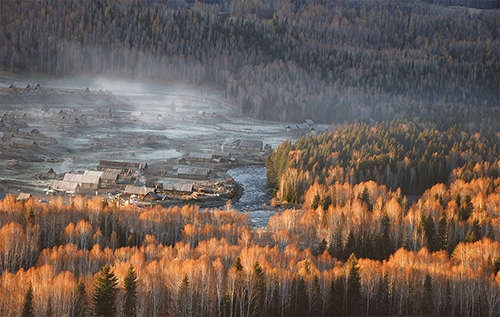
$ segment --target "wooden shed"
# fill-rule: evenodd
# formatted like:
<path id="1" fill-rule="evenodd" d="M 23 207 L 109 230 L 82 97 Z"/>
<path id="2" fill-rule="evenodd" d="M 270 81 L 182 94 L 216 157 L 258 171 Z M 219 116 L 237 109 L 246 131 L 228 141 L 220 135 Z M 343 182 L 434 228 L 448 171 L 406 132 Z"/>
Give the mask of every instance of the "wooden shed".
<path id="1" fill-rule="evenodd" d="M 121 174 L 122 173 L 127 175 L 137 173 L 139 174 L 147 170 L 147 163 L 143 162 L 120 162 L 112 161 L 100 160 L 96 170 L 105 171 L 109 169 L 119 170 Z"/>
<path id="2" fill-rule="evenodd" d="M 212 159 L 213 155 L 208 153 L 204 153 L 192 152 L 189 155 L 189 161 L 195 163 L 195 162 L 200 163 L 210 163 Z"/>
<path id="3" fill-rule="evenodd" d="M 91 175 L 78 174 L 74 174 L 66 173 L 63 180 L 66 181 L 81 184 L 79 185 L 83 188 L 96 188 L 96 189 L 100 187 L 100 177 Z"/>
<path id="4" fill-rule="evenodd" d="M 238 149 L 242 150 L 253 151 L 259 151 L 259 153 L 262 149 L 263 143 L 262 141 L 254 140 L 241 140 L 238 146 Z"/>
<path id="5" fill-rule="evenodd" d="M 163 190 L 170 193 L 177 194 L 191 194 L 193 190 L 193 184 L 183 183 L 176 183 L 172 184 L 164 184 L 163 186 Z"/>
<path id="6" fill-rule="evenodd" d="M 180 167 L 177 174 L 178 178 L 196 179 L 205 180 L 209 178 L 210 169 L 208 168 L 202 168 L 184 167 Z"/>
<path id="7" fill-rule="evenodd" d="M 61 166 L 57 166 L 50 168 L 46 175 L 48 179 L 64 178 L 64 175 L 71 172 L 71 168 L 67 165 L 59 165 Z"/>
<path id="8" fill-rule="evenodd" d="M 327 132 L 327 129 L 323 127 L 319 126 L 317 126 L 312 128 L 311 129 L 311 133 L 315 135 L 317 135 Z"/>
<path id="9" fill-rule="evenodd" d="M 26 193 L 20 193 L 16 200 L 17 201 L 25 201 L 25 202 L 31 199 L 32 201 L 33 197 L 30 195 L 32 194 Z"/>
<path id="10" fill-rule="evenodd" d="M 48 188 L 56 191 L 63 192 L 75 193 L 79 193 L 81 187 L 79 183 L 70 182 L 61 180 L 52 180 Z"/>
<path id="11" fill-rule="evenodd" d="M 154 188 L 143 186 L 127 185 L 124 191 L 124 194 L 129 195 L 136 195 L 140 198 L 144 198 L 149 192 L 155 192 L 155 188 Z"/>

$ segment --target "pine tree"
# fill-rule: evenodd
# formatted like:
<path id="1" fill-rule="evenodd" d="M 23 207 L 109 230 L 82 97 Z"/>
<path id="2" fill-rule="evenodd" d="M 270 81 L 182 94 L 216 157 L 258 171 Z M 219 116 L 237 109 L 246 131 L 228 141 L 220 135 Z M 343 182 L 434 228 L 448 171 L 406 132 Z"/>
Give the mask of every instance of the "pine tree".
<path id="1" fill-rule="evenodd" d="M 351 254 L 347 263 L 348 267 L 347 292 L 346 291 L 347 299 L 347 314 L 352 315 L 357 315 L 360 313 L 361 291 L 360 277 L 359 266 L 358 262 L 354 254 Z"/>
<path id="2" fill-rule="evenodd" d="M 424 283 L 423 287 L 422 304 L 422 313 L 425 315 L 431 315 L 434 313 L 433 300 L 433 295 L 432 280 L 431 276 L 427 273 Z"/>
<path id="3" fill-rule="evenodd" d="M 437 250 L 445 250 L 447 245 L 447 229 L 448 225 L 447 223 L 446 216 L 441 216 L 438 222 L 437 237 L 437 242 L 436 244 Z"/>
<path id="4" fill-rule="evenodd" d="M 255 296 L 252 304 L 253 308 L 252 310 L 256 316 L 260 316 L 264 310 L 265 294 L 265 290 L 266 288 L 264 272 L 260 265 L 258 261 L 256 261 L 253 267 L 254 272 L 257 278 L 257 282 L 255 286 Z"/>
<path id="5" fill-rule="evenodd" d="M 30 282 L 27 291 L 26 291 L 21 314 L 22 317 L 32 317 L 34 316 L 33 309 L 33 290 L 31 280 Z"/>
<path id="6" fill-rule="evenodd" d="M 132 247 L 134 246 L 134 242 L 132 234 L 129 234 L 127 241 L 127 247 Z"/>
<path id="7" fill-rule="evenodd" d="M 179 286 L 179 294 L 178 311 L 178 315 L 181 316 L 191 316 L 193 315 L 193 311 L 192 307 L 191 302 L 189 299 L 189 294 L 190 290 L 189 281 L 187 274 L 186 273 L 184 277 L 182 280 L 180 285 Z"/>
<path id="8" fill-rule="evenodd" d="M 293 314 L 296 316 L 306 316 L 308 313 L 308 306 L 309 306 L 306 286 L 303 277 L 297 274 L 293 278 L 292 286 L 293 284 L 292 292 L 294 301 L 295 305 Z"/>
<path id="9" fill-rule="evenodd" d="M 241 263 L 241 261 L 240 257 L 236 257 L 234 263 L 233 262 L 232 267 L 236 268 L 237 271 L 242 271 L 243 267 Z"/>
<path id="10" fill-rule="evenodd" d="M 331 283 L 330 292 L 330 302 L 329 315 L 337 316 L 341 316 L 345 314 L 344 305 L 345 276 L 341 274 L 337 279 L 333 279 Z"/>
<path id="11" fill-rule="evenodd" d="M 116 304 L 116 300 L 118 291 L 118 279 L 110 269 L 110 265 L 105 265 L 101 270 L 94 283 L 94 293 L 92 297 L 95 315 L 101 317 L 116 316 L 117 312 Z"/>
<path id="12" fill-rule="evenodd" d="M 131 317 L 136 315 L 137 295 L 137 286 L 138 288 L 137 277 L 134 268 L 131 263 L 128 269 L 124 278 L 124 300 L 123 315 L 127 317 Z"/>
<path id="13" fill-rule="evenodd" d="M 74 298 L 72 310 L 72 316 L 77 317 L 82 317 L 86 316 L 87 308 L 87 302 L 86 295 L 85 286 L 82 279 L 80 277 L 74 296 Z"/>

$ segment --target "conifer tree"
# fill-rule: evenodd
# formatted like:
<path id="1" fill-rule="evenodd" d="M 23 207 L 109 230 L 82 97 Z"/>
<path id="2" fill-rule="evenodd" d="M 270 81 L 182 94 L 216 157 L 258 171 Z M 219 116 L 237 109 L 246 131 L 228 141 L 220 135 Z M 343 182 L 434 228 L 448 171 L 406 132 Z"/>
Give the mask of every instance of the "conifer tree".
<path id="1" fill-rule="evenodd" d="M 431 315 L 434 313 L 433 300 L 433 296 L 432 279 L 431 277 L 428 273 L 425 278 L 424 284 L 423 286 L 422 307 L 422 313 L 425 315 Z"/>
<path id="2" fill-rule="evenodd" d="M 131 263 L 128 269 L 124 278 L 124 300 L 123 315 L 127 317 L 131 317 L 136 315 L 137 295 L 137 286 L 138 288 L 137 277 L 134 268 Z"/>
<path id="3" fill-rule="evenodd" d="M 193 314 L 193 308 L 189 299 L 189 280 L 187 274 L 185 274 L 185 275 L 181 282 L 179 286 L 179 294 L 178 311 L 178 315 L 181 316 L 192 316 Z"/>
<path id="4" fill-rule="evenodd" d="M 31 280 L 30 282 L 27 291 L 26 291 L 21 314 L 22 317 L 32 317 L 34 316 L 33 309 L 33 290 Z"/>
<path id="5" fill-rule="evenodd" d="M 360 281 L 361 279 L 359 269 L 359 265 L 357 259 L 354 254 L 351 254 L 347 263 L 348 267 L 347 290 L 346 294 L 347 296 L 347 314 L 352 315 L 358 315 L 360 312 L 359 308 L 361 299 L 361 286 Z"/>
<path id="6" fill-rule="evenodd" d="M 256 261 L 253 267 L 253 269 L 257 278 L 257 282 L 255 286 L 255 296 L 253 302 L 253 308 L 252 310 L 256 316 L 260 316 L 264 310 L 265 292 L 265 288 L 266 288 L 264 272 L 258 261 Z"/>
<path id="7" fill-rule="evenodd" d="M 344 305 L 345 276 L 342 275 L 337 278 L 332 280 L 330 288 L 330 305 L 329 315 L 337 316 L 341 316 L 345 314 Z"/>
<path id="8" fill-rule="evenodd" d="M 241 260 L 239 256 L 237 258 L 236 256 L 234 263 L 233 262 L 232 267 L 234 267 L 237 271 L 241 271 L 243 269 L 243 265 L 241 264 Z"/>
<path id="9" fill-rule="evenodd" d="M 87 308 L 87 302 L 86 295 L 85 286 L 83 282 L 83 279 L 80 278 L 75 291 L 73 304 L 72 311 L 71 309 L 72 316 L 78 317 L 82 317 L 86 316 Z"/>
<path id="10" fill-rule="evenodd" d="M 118 291 L 118 279 L 110 269 L 110 265 L 105 265 L 101 270 L 94 283 L 94 293 L 92 297 L 94 309 L 94 315 L 101 317 L 105 317 L 116 316 L 117 312 L 116 304 L 116 300 Z"/>

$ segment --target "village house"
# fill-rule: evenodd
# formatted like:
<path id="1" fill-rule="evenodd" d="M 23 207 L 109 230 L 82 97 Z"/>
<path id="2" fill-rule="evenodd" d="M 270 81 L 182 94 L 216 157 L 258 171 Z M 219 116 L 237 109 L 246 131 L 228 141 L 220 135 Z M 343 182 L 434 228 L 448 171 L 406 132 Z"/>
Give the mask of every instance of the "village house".
<path id="1" fill-rule="evenodd" d="M 298 131 L 298 129 L 297 125 L 289 125 L 286 127 L 286 131 L 289 132 L 293 132 Z"/>
<path id="2" fill-rule="evenodd" d="M 135 174 L 140 174 L 147 170 L 147 163 L 143 162 L 120 162 L 112 161 L 100 160 L 96 170 L 101 171 L 105 171 L 109 169 L 119 170 L 120 173 L 128 175 Z"/>
<path id="3" fill-rule="evenodd" d="M 50 168 L 46 175 L 47 178 L 52 179 L 60 178 L 62 179 L 66 173 L 70 173 L 71 172 L 71 168 L 67 165 L 59 165 L 61 166 L 57 166 Z"/>
<path id="4" fill-rule="evenodd" d="M 175 183 L 173 184 L 163 184 L 163 190 L 166 192 L 174 194 L 185 194 L 183 195 L 191 194 L 193 190 L 193 184 L 183 183 Z"/>
<path id="5" fill-rule="evenodd" d="M 29 149 L 38 147 L 38 145 L 34 140 L 21 138 L 15 137 L 14 137 L 10 139 L 9 143 L 11 146 Z"/>
<path id="6" fill-rule="evenodd" d="M 48 189 L 57 191 L 61 192 L 74 193 L 79 193 L 81 187 L 79 183 L 72 182 L 60 180 L 52 180 L 50 184 L 49 185 Z"/>
<path id="7" fill-rule="evenodd" d="M 210 163 L 212 159 L 212 154 L 206 153 L 191 152 L 188 158 L 190 162 L 195 163 Z"/>
<path id="8" fill-rule="evenodd" d="M 183 167 L 179 167 L 177 173 L 178 178 L 195 179 L 205 180 L 209 178 L 210 170 L 209 168 L 203 168 Z"/>
<path id="9" fill-rule="evenodd" d="M 254 140 L 241 140 L 238 146 L 238 149 L 242 150 L 253 151 L 259 151 L 259 153 L 262 149 L 263 143 L 262 141 Z"/>
<path id="10" fill-rule="evenodd" d="M 306 118 L 305 123 L 308 127 L 313 127 L 315 124 L 312 120 L 308 119 L 307 120 Z"/>
<path id="11" fill-rule="evenodd" d="M 83 188 L 96 188 L 94 189 L 100 188 L 100 177 L 96 176 L 80 174 L 76 174 L 66 173 L 64 177 L 63 181 L 66 181 L 81 184 L 79 185 Z"/>
<path id="12" fill-rule="evenodd" d="M 327 129 L 323 127 L 319 126 L 316 126 L 311 128 L 311 132 L 313 135 L 317 135 L 327 132 Z"/>
<path id="13" fill-rule="evenodd" d="M 20 193 L 16 200 L 17 202 L 22 201 L 26 202 L 31 199 L 32 200 L 33 200 L 33 196 L 32 198 L 31 194 L 27 193 Z"/>
<path id="14" fill-rule="evenodd" d="M 138 198 L 142 199 L 151 192 L 155 193 L 155 188 L 143 186 L 127 185 L 124 191 L 124 194 L 127 195 L 137 195 Z"/>
<path id="15" fill-rule="evenodd" d="M 99 177 L 101 181 L 101 183 L 115 183 L 115 185 L 118 181 L 118 175 L 120 175 L 116 172 L 98 171 L 94 171 L 84 170 L 84 175 L 90 176 Z"/>

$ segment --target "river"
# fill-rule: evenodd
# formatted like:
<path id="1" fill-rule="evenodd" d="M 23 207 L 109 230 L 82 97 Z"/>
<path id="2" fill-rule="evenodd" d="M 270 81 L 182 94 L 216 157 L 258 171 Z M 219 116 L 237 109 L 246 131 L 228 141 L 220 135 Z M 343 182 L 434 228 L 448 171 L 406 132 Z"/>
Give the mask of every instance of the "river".
<path id="1" fill-rule="evenodd" d="M 243 213 L 249 213 L 252 225 L 256 227 L 266 227 L 270 217 L 276 213 L 265 209 L 265 208 L 259 209 L 272 198 L 272 194 L 267 182 L 266 171 L 265 166 L 246 166 L 230 169 L 226 173 L 243 187 L 243 194 L 240 199 L 232 204 L 233 208 Z"/>

